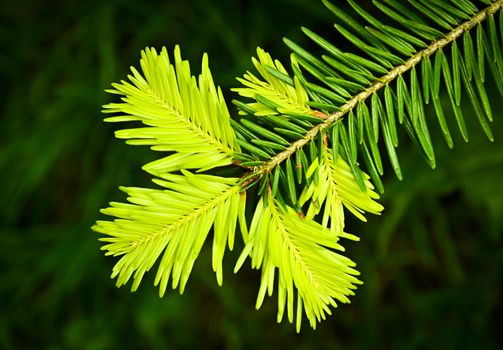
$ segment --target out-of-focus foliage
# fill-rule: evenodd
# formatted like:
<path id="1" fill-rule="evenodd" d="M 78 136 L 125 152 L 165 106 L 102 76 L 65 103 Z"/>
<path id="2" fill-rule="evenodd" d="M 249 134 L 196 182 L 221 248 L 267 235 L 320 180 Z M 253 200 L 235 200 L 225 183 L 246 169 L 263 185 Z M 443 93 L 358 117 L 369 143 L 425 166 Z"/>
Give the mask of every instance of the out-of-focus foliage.
<path id="1" fill-rule="evenodd" d="M 28 2 L 21 5 L 6 1 L 0 12 L 0 74 L 3 84 L 0 100 L 0 177 L 3 185 L 0 202 L 0 348 L 51 348 L 98 349 L 121 348 L 292 348 L 311 349 L 376 347 L 407 348 L 443 347 L 494 348 L 503 341 L 497 324 L 502 311 L 503 247 L 503 181 L 503 102 L 495 103 L 494 144 L 487 141 L 478 125 L 467 125 L 471 141 L 465 145 L 459 135 L 453 135 L 456 146 L 452 152 L 443 145 L 440 133 L 433 133 L 439 167 L 433 172 L 409 145 L 403 144 L 399 149 L 404 181 L 399 183 L 388 168 L 383 199 L 386 215 L 372 218 L 364 225 L 357 222 L 346 224 L 360 234 L 361 242 L 347 247 L 366 281 L 349 307 L 342 308 L 314 332 L 307 328 L 298 336 L 288 324 L 270 326 L 276 315 L 276 301 L 266 298 L 260 314 L 248 311 L 255 301 L 256 272 L 243 267 L 239 276 L 231 274 L 237 256 L 230 254 L 224 261 L 224 286 L 217 287 L 211 267 L 211 249 L 203 249 L 183 298 L 173 293 L 159 300 L 155 288 L 145 288 L 133 295 L 126 289 L 117 289 L 107 277 L 113 262 L 100 254 L 97 235 L 88 228 L 97 218 L 95 212 L 111 199 L 121 199 L 116 183 L 142 185 L 148 181 L 138 168 L 152 157 L 146 149 L 128 147 L 112 138 L 113 126 L 103 126 L 100 106 L 107 101 L 103 90 L 126 74 L 129 63 L 137 61 L 137 52 L 146 46 L 183 45 L 185 58 L 196 63 L 207 50 L 215 79 L 222 87 L 229 102 L 233 96 L 227 89 L 236 85 L 234 78 L 249 68 L 249 60 L 258 45 L 280 57 L 289 53 L 280 39 L 284 35 L 298 42 L 306 42 L 298 28 L 302 24 L 321 32 L 330 30 L 328 16 L 318 1 L 172 1 L 153 3 L 130 1 Z M 469 106 L 465 113 L 467 120 L 476 120 Z"/>

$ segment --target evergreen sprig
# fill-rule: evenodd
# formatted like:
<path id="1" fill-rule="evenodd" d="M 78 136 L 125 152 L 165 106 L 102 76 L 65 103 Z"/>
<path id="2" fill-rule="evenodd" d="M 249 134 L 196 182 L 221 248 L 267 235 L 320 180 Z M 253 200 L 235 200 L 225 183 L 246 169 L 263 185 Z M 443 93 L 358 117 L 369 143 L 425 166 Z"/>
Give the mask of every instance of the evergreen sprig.
<path id="1" fill-rule="evenodd" d="M 121 103 L 111 103 L 104 106 L 104 113 L 121 114 L 104 119 L 108 122 L 140 121 L 148 127 L 122 130 L 116 132 L 116 138 L 128 139 L 127 143 L 135 145 L 150 145 L 153 150 L 174 153 L 146 165 L 142 168 L 156 177 L 180 169 L 196 169 L 202 171 L 231 164 L 235 152 L 240 150 L 236 142 L 234 132 L 230 124 L 230 116 L 221 91 L 215 87 L 208 65 L 207 55 L 203 56 L 201 72 L 198 81 L 191 75 L 189 62 L 182 60 L 179 46 L 174 49 L 174 64 L 170 63 L 169 56 L 165 47 L 159 55 L 154 49 L 146 49 L 142 54 L 140 62 L 144 77 L 135 68 L 131 66 L 132 75 L 128 76 L 131 83 L 123 81 L 119 84 L 113 84 L 114 89 L 106 91 L 124 96 Z"/>
<path id="2" fill-rule="evenodd" d="M 142 74 L 133 68 L 128 82 L 113 85 L 109 92 L 123 96 L 122 102 L 105 105 L 105 113 L 115 113 L 106 122 L 141 121 L 145 127 L 117 131 L 116 136 L 132 144 L 148 145 L 167 155 L 143 167 L 163 189 L 124 188 L 130 203 L 112 203 L 103 213 L 116 217 L 114 221 L 98 221 L 93 229 L 105 235 L 103 248 L 109 255 L 120 256 L 112 275 L 120 286 L 133 279 L 132 289 L 136 290 L 143 276 L 159 261 L 155 282 L 163 296 L 171 277 L 171 285 L 183 292 L 193 265 L 209 233 L 213 227 L 213 267 L 220 285 L 223 279 L 222 260 L 227 246 L 232 250 L 237 222 L 245 245 L 235 268 L 236 273 L 249 256 L 252 268 L 261 269 L 262 275 L 256 307 L 260 307 L 266 294 L 272 295 L 276 279 L 278 288 L 278 323 L 286 311 L 288 320 L 293 322 L 295 312 L 298 332 L 304 312 L 313 328 L 340 302 L 347 303 L 358 281 L 354 262 L 335 251 L 344 251 L 339 238 L 359 239 L 344 230 L 345 209 L 363 221 L 365 212 L 379 214 L 384 208 L 376 201 L 383 190 L 381 178 L 385 169 L 381 152 L 385 149 L 396 176 L 401 180 L 402 172 L 396 150 L 399 144 L 399 125 L 403 127 L 432 168 L 437 164 L 429 130 L 432 120 L 427 114 L 427 106 L 432 102 L 438 126 L 449 148 L 454 146 L 450 124 L 455 123 L 465 141 L 469 138 L 461 106 L 463 98 L 469 100 L 482 129 L 490 141 L 494 139 L 489 125 L 495 117 L 484 85 L 489 76 L 493 79 L 499 92 L 503 96 L 503 0 L 457 1 L 410 0 L 405 4 L 396 0 L 373 1 L 373 10 L 352 0 L 348 0 L 352 13 L 344 11 L 324 0 L 325 7 L 336 16 L 336 35 L 347 40 L 349 49 L 344 51 L 322 36 L 306 28 L 301 30 L 325 52 L 319 57 L 286 38 L 285 43 L 292 51 L 288 68 L 260 48 L 252 61 L 257 73 L 248 72 L 238 81 L 243 85 L 233 90 L 243 98 L 232 101 L 239 111 L 239 117 L 231 119 L 220 89 L 214 85 L 205 54 L 199 79 L 191 76 L 189 63 L 182 60 L 179 48 L 175 48 L 173 64 L 164 48 L 159 55 L 154 49 L 143 50 L 141 61 Z M 246 195 L 253 186 L 259 196 L 249 230 L 245 217 Z M 440 94 L 445 90 L 452 110 L 444 110 Z M 221 167 L 230 167 L 234 177 L 222 177 Z"/>
<path id="3" fill-rule="evenodd" d="M 306 220 L 300 217 L 296 211 L 290 207 L 284 207 L 268 193 L 262 196 L 256 208 L 250 227 L 250 232 L 244 248 L 235 268 L 236 273 L 246 257 L 250 256 L 252 268 L 262 269 L 261 283 L 255 308 L 260 308 L 266 293 L 271 296 L 274 288 L 276 268 L 278 271 L 278 308 L 277 321 L 281 322 L 285 309 L 285 303 L 289 322 L 293 322 L 294 304 L 296 298 L 296 319 L 297 331 L 300 331 L 303 308 L 313 328 L 321 319 L 325 319 L 325 313 L 332 314 L 328 306 L 336 306 L 336 300 L 343 303 L 349 303 L 348 295 L 354 295 L 355 284 L 362 284 L 355 276 L 360 273 L 353 268 L 356 264 L 349 259 L 330 249 L 344 251 L 343 247 L 334 238 L 333 233 L 325 229 L 319 224 L 313 220 Z"/>

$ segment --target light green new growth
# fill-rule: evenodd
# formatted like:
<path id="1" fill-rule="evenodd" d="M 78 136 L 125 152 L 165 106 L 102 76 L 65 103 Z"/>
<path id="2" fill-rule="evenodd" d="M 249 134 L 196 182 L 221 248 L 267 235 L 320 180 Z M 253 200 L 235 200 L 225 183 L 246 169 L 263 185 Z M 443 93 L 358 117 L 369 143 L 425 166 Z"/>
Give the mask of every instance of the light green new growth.
<path id="1" fill-rule="evenodd" d="M 155 150 L 176 152 L 171 155 L 145 165 L 144 170 L 165 180 L 154 179 L 154 182 L 166 189 L 121 188 L 129 195 L 128 201 L 133 204 L 114 203 L 102 213 L 120 218 L 113 221 L 98 221 L 93 229 L 110 237 L 100 239 L 107 243 L 102 249 L 107 251 L 107 255 L 121 256 L 112 273 L 112 278 L 117 277 L 117 286 L 125 284 L 130 278 L 134 279 L 132 290 L 136 290 L 146 272 L 150 270 L 163 254 L 155 282 L 160 288 L 160 296 L 164 295 L 170 276 L 173 289 L 179 287 L 182 293 L 194 263 L 208 234 L 213 226 L 213 268 L 217 275 L 217 280 L 220 285 L 223 279 L 222 262 L 227 242 L 229 249 L 233 249 L 236 220 L 240 217 L 242 232 L 246 233 L 244 210 L 246 201 L 239 185 L 240 179 L 205 175 L 193 174 L 186 169 L 195 169 L 199 172 L 232 163 L 234 151 L 239 150 L 229 119 L 229 114 L 220 90 L 215 88 L 208 66 L 207 56 L 203 56 L 202 71 L 198 82 L 191 76 L 188 62 L 181 59 L 179 47 L 174 51 L 175 63 L 171 64 L 165 48 L 159 56 L 154 49 L 146 49 L 142 54 L 141 64 L 144 77 L 132 67 L 133 76 L 128 76 L 133 85 L 124 81 L 113 85 L 115 89 L 108 92 L 124 95 L 122 103 L 112 103 L 105 106 L 105 112 L 126 114 L 105 119 L 112 122 L 137 120 L 150 127 L 121 130 L 116 133 L 116 137 L 128 139 L 128 143 L 150 145 Z"/>
<path id="2" fill-rule="evenodd" d="M 150 270 L 159 258 L 162 257 L 155 280 L 155 285 L 160 285 L 159 295 L 163 296 L 171 277 L 173 290 L 179 286 L 182 294 L 198 253 L 213 225 L 213 269 L 216 273 L 218 283 L 222 285 L 222 262 L 226 245 L 232 250 L 234 245 L 234 235 L 238 218 L 241 220 L 241 225 L 245 225 L 244 219 L 245 197 L 240 191 L 237 178 L 226 178 L 207 175 L 198 175 L 182 170 L 182 175 L 164 174 L 165 180 L 154 179 L 155 183 L 165 188 L 164 190 L 139 188 L 120 188 L 128 194 L 128 200 L 131 204 L 111 202 L 111 207 L 101 211 L 105 214 L 117 217 L 114 221 L 98 221 L 93 229 L 110 237 L 100 239 L 107 243 L 101 248 L 107 251 L 106 255 L 122 256 L 113 269 L 112 278 L 117 277 L 117 286 L 121 286 L 133 278 L 132 291 L 136 290 L 146 272 Z"/>
<path id="3" fill-rule="evenodd" d="M 331 314 L 329 306 L 337 307 L 336 300 L 343 303 L 349 303 L 347 296 L 353 295 L 354 284 L 362 284 L 355 276 L 360 274 L 353 268 L 356 264 L 349 259 L 327 248 L 344 251 L 333 234 L 314 221 L 301 218 L 291 207 L 282 208 L 280 204 L 266 193 L 260 200 L 255 211 L 250 227 L 249 237 L 235 268 L 235 272 L 239 269 L 246 257 L 250 255 L 252 268 L 262 269 L 261 283 L 256 304 L 257 310 L 262 305 L 266 292 L 271 296 L 274 288 L 276 267 L 278 271 L 278 310 L 277 321 L 281 322 L 285 309 L 285 303 L 289 322 L 293 322 L 294 304 L 296 298 L 296 318 L 297 332 L 300 328 L 303 308 L 312 327 L 316 328 L 316 323 L 325 318 L 325 313 Z M 298 289 L 296 294 L 294 288 Z"/>
<path id="4" fill-rule="evenodd" d="M 343 235 L 344 223 L 344 207 L 361 220 L 366 221 L 362 213 L 367 212 L 378 214 L 383 210 L 382 206 L 373 200 L 379 198 L 378 194 L 373 191 L 374 187 L 368 180 L 369 176 L 365 174 L 366 182 L 365 180 L 366 191 L 361 191 L 348 164 L 339 156 L 335 162 L 331 152 L 325 144 L 322 148 L 322 156 L 313 162 L 307 172 L 306 177 L 310 178 L 316 168 L 318 178 L 305 187 L 299 199 L 301 207 L 309 200 L 311 200 L 306 213 L 306 219 L 313 220 L 323 207 L 323 213 L 321 220 L 323 228 L 327 227 L 330 219 L 330 228 L 333 233 L 338 236 Z M 355 235 L 352 239 L 358 239 Z"/>
<path id="5" fill-rule="evenodd" d="M 233 130 L 230 125 L 230 116 L 220 89 L 215 88 L 209 68 L 207 55 L 203 55 L 202 72 L 198 80 L 191 75 L 189 63 L 182 60 L 179 47 L 175 47 L 173 65 L 164 47 L 159 56 L 154 49 L 145 49 L 140 62 L 144 77 L 134 67 L 130 67 L 133 74 L 128 77 L 132 84 L 124 81 L 119 84 L 113 84 L 114 90 L 107 90 L 108 92 L 125 96 L 122 103 L 111 103 L 104 106 L 104 113 L 120 113 L 119 116 L 109 117 L 104 120 L 110 122 L 139 121 L 149 127 L 121 130 L 116 132 L 116 138 L 128 139 L 127 143 L 135 145 L 151 145 L 153 150 L 166 152 L 171 151 L 176 153 L 143 166 L 143 169 L 156 176 L 180 169 L 197 169 L 201 171 L 231 164 L 234 152 L 239 150 Z"/>
<path id="6" fill-rule="evenodd" d="M 255 99 L 262 102 L 253 102 L 247 104 L 248 108 L 254 111 L 254 115 L 261 116 L 295 113 L 310 113 L 311 111 L 307 104 L 309 100 L 307 93 L 296 77 L 291 78 L 279 60 L 273 61 L 270 55 L 262 49 L 258 48 L 257 53 L 258 59 L 252 58 L 253 64 L 265 81 L 262 81 L 248 71 L 243 78 L 236 78 L 247 88 L 236 88 L 232 90 L 244 97 Z M 273 106 L 267 105 L 265 101 L 269 101 Z"/>
<path id="7" fill-rule="evenodd" d="M 247 72 L 239 81 L 243 86 L 234 89 L 243 99 L 232 101 L 239 111 L 232 120 L 221 91 L 214 85 L 205 54 L 199 78 L 192 76 L 188 62 L 182 60 L 179 48 L 175 47 L 173 63 L 164 47 L 160 53 L 148 48 L 141 53 L 141 72 L 133 68 L 128 82 L 123 81 L 107 91 L 121 96 L 122 102 L 106 104 L 104 112 L 115 115 L 104 120 L 112 122 L 140 121 L 144 127 L 116 131 L 116 136 L 136 145 L 147 145 L 164 154 L 161 158 L 144 166 L 160 189 L 121 188 L 128 196 L 129 203 L 112 203 L 102 213 L 115 217 L 114 221 L 98 221 L 92 229 L 103 234 L 105 254 L 119 257 L 112 274 L 119 287 L 132 279 L 132 290 L 136 290 L 146 272 L 158 264 L 155 282 L 162 297 L 169 284 L 183 292 L 195 261 L 208 235 L 213 233 L 212 264 L 219 286 L 223 280 L 223 258 L 227 247 L 232 251 L 238 224 L 244 246 L 235 268 L 236 273 L 249 257 L 252 268 L 261 269 L 262 276 L 256 304 L 258 309 L 277 285 L 278 307 L 277 322 L 285 316 L 300 330 L 303 312 L 313 328 L 340 302 L 347 303 L 359 281 L 355 263 L 336 251 L 344 251 L 340 238 L 360 239 L 345 231 L 345 209 L 365 222 L 364 213 L 380 214 L 383 208 L 377 201 L 383 190 L 381 178 L 387 168 L 381 152 L 385 149 L 392 169 L 400 180 L 402 173 L 396 150 L 399 144 L 399 125 L 403 128 L 431 166 L 435 168 L 436 160 L 429 129 L 435 119 L 448 147 L 454 147 L 450 124 L 455 124 L 464 140 L 469 140 L 461 101 L 469 101 L 482 129 L 489 139 L 493 140 L 490 124 L 495 117 L 484 84 L 490 77 L 503 97 L 503 0 L 417 1 L 377 0 L 371 2 L 381 14 L 375 17 L 366 4 L 347 0 L 353 12 L 343 10 L 324 0 L 325 7 L 336 16 L 336 41 L 345 38 L 350 44 L 347 52 L 307 28 L 301 29 L 324 52 L 318 57 L 289 40 L 284 41 L 292 51 L 289 66 L 284 65 L 260 48 L 252 61 L 258 74 Z M 247 197 L 258 197 L 249 229 L 245 215 Z M 441 102 L 441 95 L 448 99 L 450 111 Z M 429 104 L 436 117 L 427 109 Z"/>

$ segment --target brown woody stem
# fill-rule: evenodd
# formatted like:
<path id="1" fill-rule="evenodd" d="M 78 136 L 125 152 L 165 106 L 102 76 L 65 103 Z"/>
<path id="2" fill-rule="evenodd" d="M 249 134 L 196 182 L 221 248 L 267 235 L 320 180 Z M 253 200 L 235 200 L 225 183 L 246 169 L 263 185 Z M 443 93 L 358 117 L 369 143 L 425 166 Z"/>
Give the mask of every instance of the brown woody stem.
<path id="1" fill-rule="evenodd" d="M 396 67 L 383 76 L 376 80 L 373 84 L 363 91 L 354 96 L 348 101 L 340 107 L 338 111 L 328 116 L 324 122 L 317 125 L 307 132 L 303 138 L 294 142 L 285 150 L 277 154 L 272 158 L 261 165 L 253 168 L 253 172 L 257 175 L 252 178 L 257 179 L 270 172 L 282 162 L 291 156 L 298 150 L 313 140 L 321 132 L 329 127 L 349 112 L 361 101 L 365 101 L 376 92 L 394 80 L 399 76 L 416 66 L 424 57 L 428 57 L 453 42 L 478 24 L 484 21 L 487 17 L 496 13 L 503 7 L 503 0 L 499 0 L 476 14 L 469 20 L 461 24 L 448 33 L 445 37 L 432 42 L 428 47 L 418 52 L 409 59 L 403 64 Z"/>

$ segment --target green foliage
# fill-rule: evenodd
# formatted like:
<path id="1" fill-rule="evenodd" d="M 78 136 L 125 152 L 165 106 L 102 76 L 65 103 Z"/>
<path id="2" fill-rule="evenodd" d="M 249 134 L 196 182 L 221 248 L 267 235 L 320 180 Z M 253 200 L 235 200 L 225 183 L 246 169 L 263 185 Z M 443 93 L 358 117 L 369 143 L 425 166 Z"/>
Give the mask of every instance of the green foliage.
<path id="1" fill-rule="evenodd" d="M 123 103 L 112 103 L 105 106 L 105 112 L 126 114 L 107 118 L 108 122 L 140 121 L 149 127 L 117 131 L 116 137 L 129 139 L 128 143 L 136 145 L 152 145 L 152 149 L 159 151 L 172 151 L 176 153 L 145 165 L 143 169 L 163 179 L 154 179 L 155 183 L 165 188 L 164 190 L 133 188 L 123 188 L 132 204 L 112 203 L 110 208 L 101 211 L 105 214 L 121 218 L 112 222 L 100 221 L 92 229 L 112 237 L 101 239 L 109 243 L 102 248 L 110 255 L 123 256 L 115 266 L 112 277 L 117 277 L 117 286 L 125 284 L 130 278 L 134 278 L 133 291 L 137 289 L 146 271 L 150 270 L 159 257 L 163 255 L 154 284 L 160 285 L 160 296 L 164 295 L 170 276 L 173 289 L 179 286 L 182 294 L 195 261 L 210 230 L 214 225 L 213 268 L 217 275 L 218 284 L 222 283 L 222 261 L 227 243 L 232 251 L 237 217 L 241 217 L 243 228 L 245 203 L 240 192 L 239 179 L 189 173 L 186 169 L 202 171 L 230 164 L 235 150 L 239 150 L 239 146 L 235 144 L 234 134 L 229 122 L 229 115 L 220 90 L 215 88 L 208 67 L 207 55 L 203 57 L 202 72 L 199 78 L 199 87 L 191 75 L 188 62 L 181 59 L 179 47 L 174 52 L 174 66 L 170 64 L 169 57 L 165 48 L 159 56 L 154 50 L 143 51 L 141 64 L 145 79 L 132 67 L 133 76 L 128 77 L 134 85 L 124 82 L 114 85 L 115 89 L 108 92 L 124 95 Z M 182 175 L 172 174 L 173 170 L 182 170 Z"/>
<path id="2" fill-rule="evenodd" d="M 302 36 L 300 24 L 319 32 L 345 52 L 351 48 L 331 30 L 331 12 L 313 0 L 257 0 L 247 3 L 231 1 L 176 0 L 159 3 L 133 1 L 105 2 L 93 0 L 81 3 L 61 2 L 56 6 L 36 1 L 3 3 L 0 17 L 6 30 L 0 31 L 2 47 L 0 71 L 4 89 L 1 95 L 0 162 L 2 188 L 0 218 L 0 308 L 0 349 L 139 349 L 246 349 L 250 348 L 349 349 L 373 348 L 377 344 L 390 349 L 444 347 L 497 349 L 502 342 L 498 321 L 502 304 L 503 261 L 502 226 L 503 121 L 500 115 L 503 104 L 487 64 L 485 86 L 495 116 L 491 128 L 496 141 L 488 142 L 465 95 L 460 103 L 471 142 L 464 144 L 453 115 L 446 89 L 442 87 L 439 96 L 456 147 L 450 152 L 442 138 L 431 99 L 426 111 L 438 168 L 432 172 L 399 127 L 400 146 L 396 150 L 405 179 L 397 181 L 389 164 L 382 179 L 385 192 L 378 201 L 387 208 L 382 216 L 367 215 L 368 224 L 346 215 L 346 230 L 357 233 L 361 242 L 341 241 L 347 251 L 343 254 L 356 261 L 362 282 L 349 304 L 339 308 L 313 331 L 305 322 L 300 335 L 286 322 L 275 326 L 277 294 L 265 299 L 259 312 L 252 311 L 261 274 L 245 263 L 237 275 L 231 274 L 243 244 L 237 236 L 233 252 L 226 251 L 223 266 L 225 283 L 219 288 L 211 268 L 212 232 L 200 252 L 183 295 L 170 291 L 158 299 L 159 288 L 151 288 L 157 271 L 157 264 L 144 278 L 137 293 L 129 293 L 130 284 L 117 290 L 109 275 L 118 258 L 106 257 L 99 248 L 98 234 L 88 231 L 93 221 L 103 218 L 95 211 L 109 201 L 125 201 L 125 195 L 116 185 L 151 187 L 150 176 L 141 170 L 141 166 L 164 154 L 142 147 L 130 147 L 110 136 L 120 124 L 102 122 L 99 113 L 100 105 L 118 101 L 103 90 L 126 77 L 130 63 L 139 68 L 139 47 L 167 45 L 169 53 L 178 42 L 198 75 L 202 52 L 208 52 L 212 74 L 229 102 L 235 97 L 229 90 L 236 85 L 235 77 L 254 67 L 249 63 L 258 43 L 287 66 L 289 51 L 279 38 L 286 36 L 317 54 L 321 51 Z M 255 203 L 252 188 L 246 215 L 251 220 Z M 347 12 L 349 3 L 333 2 Z M 368 1 L 357 2 L 367 9 Z M 232 116 L 237 114 L 229 103 Z"/>
<path id="3" fill-rule="evenodd" d="M 257 50 L 258 60 L 252 57 L 252 62 L 259 73 L 265 81 L 261 80 L 249 72 L 243 78 L 237 78 L 246 88 L 237 88 L 233 90 L 244 97 L 255 99 L 258 101 L 245 106 L 241 105 L 246 112 L 259 116 L 265 116 L 294 113 L 295 114 L 303 113 L 307 114 L 311 111 L 307 104 L 309 101 L 307 94 L 304 88 L 297 77 L 291 78 L 279 60 L 273 61 L 270 55 L 259 47 Z M 240 101 L 234 101 L 239 104 Z M 243 111 L 242 114 L 247 114 Z"/>
<path id="4" fill-rule="evenodd" d="M 107 254 L 121 257 L 112 275 L 120 286 L 133 277 L 133 291 L 137 288 L 143 276 L 163 254 L 155 281 L 163 295 L 171 275 L 173 288 L 183 289 L 204 241 L 213 225 L 213 268 L 222 284 L 222 260 L 227 243 L 232 250 L 238 217 L 245 246 L 236 266 L 236 271 L 249 256 L 253 268 L 262 268 L 262 277 L 256 306 L 260 308 L 266 293 L 272 296 L 277 268 L 278 272 L 278 323 L 286 310 L 289 322 L 293 322 L 295 293 L 297 294 L 296 319 L 299 332 L 303 309 L 313 329 L 338 302 L 349 302 L 348 296 L 359 282 L 353 262 L 332 250 L 343 250 L 338 238 L 358 239 L 344 231 L 344 207 L 363 221 L 365 212 L 379 214 L 384 208 L 374 200 L 379 198 L 369 180 L 383 193 L 382 178 L 385 169 L 381 155 L 385 148 L 396 176 L 401 180 L 402 171 L 397 154 L 400 124 L 432 168 L 436 167 L 436 157 L 426 113 L 427 105 L 432 101 L 440 130 L 448 146 L 454 146 L 446 115 L 453 114 L 461 136 L 468 141 L 467 124 L 460 107 L 463 95 L 470 101 L 481 128 L 489 140 L 494 140 L 490 125 L 494 118 L 485 84 L 488 68 L 499 93 L 503 96 L 503 21 L 501 0 L 472 2 L 422 1 L 403 5 L 394 0 L 373 3 L 385 16 L 381 21 L 355 2 L 348 0 L 349 5 L 361 18 L 356 19 L 326 0 L 325 5 L 337 18 L 336 31 L 351 44 L 350 50 L 344 51 L 305 27 L 303 32 L 326 52 L 320 58 L 286 38 L 285 43 L 293 52 L 290 62 L 292 74 L 260 48 L 253 63 L 260 77 L 248 72 L 240 81 L 245 87 L 233 89 L 247 100 L 234 102 L 243 118 L 231 121 L 221 91 L 214 87 L 205 55 L 198 83 L 191 75 L 188 63 L 183 62 L 177 47 L 172 66 L 165 49 L 158 56 L 154 49 L 145 49 L 141 62 L 143 76 L 133 68 L 129 83 L 116 84 L 111 92 L 125 95 L 122 103 L 105 105 L 106 112 L 123 114 L 105 119 L 113 122 L 140 121 L 148 127 L 118 131 L 116 137 L 129 139 L 130 144 L 151 145 L 153 150 L 171 152 L 167 156 L 146 165 L 144 169 L 162 180 L 154 179 L 166 190 L 125 189 L 132 204 L 113 203 L 104 213 L 118 218 L 113 221 L 99 221 L 93 229 L 104 234 Z M 260 197 L 248 232 L 244 213 L 246 192 L 255 186 Z M 441 88 L 447 91 L 452 113 L 444 112 L 440 98 Z M 213 175 L 196 174 L 210 169 Z M 229 171 L 238 177 L 220 176 Z M 474 43 L 470 30 L 476 31 Z M 463 41 L 462 50 L 455 40 Z"/>
<path id="5" fill-rule="evenodd" d="M 328 222 L 330 219 L 330 229 L 332 233 L 338 235 L 342 234 L 344 227 L 344 207 L 362 221 L 366 221 L 362 213 L 366 211 L 375 214 L 379 214 L 384 208 L 373 200 L 380 197 L 373 190 L 373 185 L 368 181 L 368 177 L 365 173 L 365 184 L 366 190 L 362 191 L 355 180 L 350 168 L 346 162 L 339 156 L 335 161 L 331 151 L 330 153 L 327 146 L 322 147 L 322 156 L 313 162 L 307 172 L 306 177 L 308 178 L 316 172 L 318 177 L 307 186 L 302 193 L 299 199 L 301 207 L 309 200 L 311 200 L 306 215 L 306 219 L 311 220 L 318 214 L 323 206 L 322 224 L 324 228 L 328 227 Z"/>
<path id="6" fill-rule="evenodd" d="M 153 180 L 167 190 L 135 188 L 123 188 L 132 204 L 111 203 L 112 207 L 104 210 L 102 213 L 120 218 L 113 222 L 99 221 L 94 229 L 109 236 L 101 240 L 109 243 L 102 248 L 112 255 L 122 257 L 114 268 L 112 277 L 117 277 L 117 286 L 123 285 L 133 276 L 134 280 L 132 291 L 136 290 L 144 275 L 163 254 L 155 282 L 160 288 L 160 296 L 164 295 L 170 276 L 173 289 L 179 286 L 182 294 L 196 258 L 212 226 L 214 226 L 213 261 L 213 268 L 217 275 L 218 283 L 222 284 L 222 261 L 226 243 L 232 251 L 234 244 L 234 234 L 238 216 L 244 221 L 244 196 L 239 193 L 238 178 L 225 178 L 207 175 L 197 175 L 183 170 L 183 175 L 165 174 L 165 180 Z"/>
<path id="7" fill-rule="evenodd" d="M 349 303 L 348 295 L 353 295 L 354 284 L 362 284 L 354 275 L 360 274 L 353 268 L 356 264 L 349 259 L 327 248 L 343 251 L 343 247 L 334 240 L 334 235 L 312 220 L 304 220 L 290 207 L 282 208 L 280 204 L 267 194 L 262 196 L 257 206 L 251 223 L 249 236 L 245 246 L 236 266 L 235 271 L 239 269 L 247 255 L 251 257 L 252 268 L 262 268 L 261 283 L 256 304 L 257 310 L 262 305 L 266 292 L 271 296 L 274 288 L 276 267 L 278 271 L 278 308 L 277 321 L 281 323 L 285 310 L 285 303 L 289 322 L 293 322 L 294 314 L 294 304 L 296 298 L 296 327 L 300 331 L 303 308 L 312 327 L 315 328 L 317 322 L 326 317 L 325 313 L 331 314 L 329 306 L 337 307 L 336 300 L 343 303 Z M 295 299 L 294 287 L 299 291 Z"/>
<path id="8" fill-rule="evenodd" d="M 231 164 L 234 152 L 240 148 L 235 142 L 234 132 L 229 123 L 229 114 L 220 89 L 216 89 L 209 70 L 207 54 L 203 58 L 202 67 L 198 82 L 191 76 L 189 63 L 182 60 L 178 46 L 174 53 L 174 65 L 170 63 L 166 48 L 158 55 L 155 50 L 144 50 L 140 64 L 145 77 L 141 76 L 136 69 L 132 68 L 133 76 L 128 76 L 133 85 L 124 81 L 120 84 L 113 84 L 114 90 L 106 90 L 110 93 L 124 95 L 123 103 L 111 103 L 104 106 L 106 113 L 121 113 L 121 115 L 107 118 L 104 121 L 113 122 L 140 121 L 148 127 L 116 131 L 116 138 L 128 139 L 127 143 L 135 145 L 151 145 L 153 150 L 167 152 L 172 151 L 176 153 L 145 165 L 143 169 L 157 176 L 179 169 L 196 169 L 202 171 Z"/>

